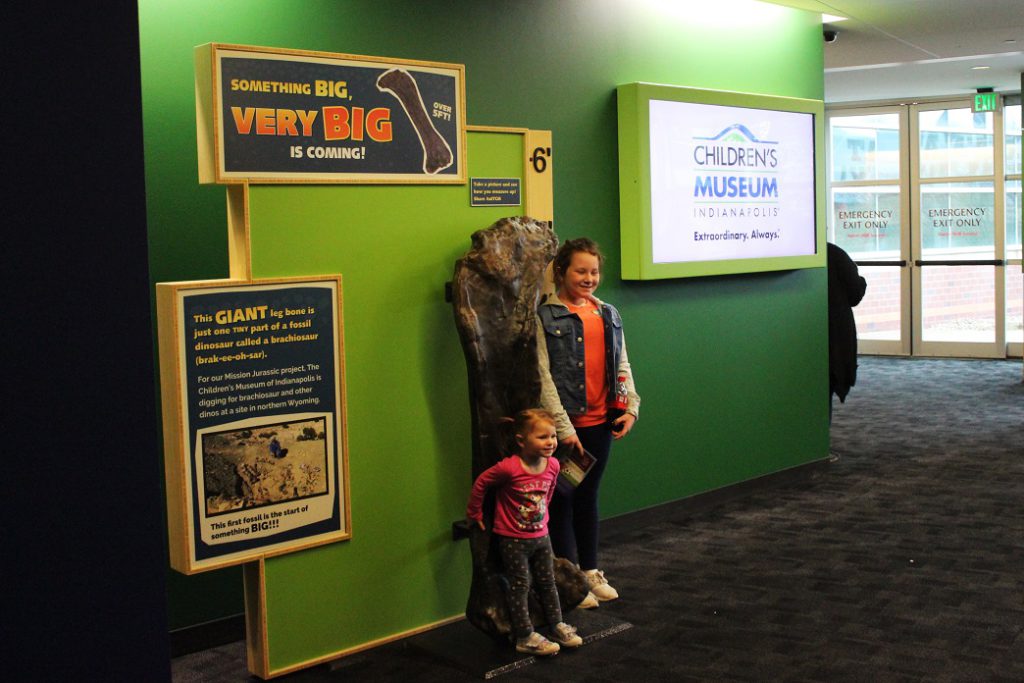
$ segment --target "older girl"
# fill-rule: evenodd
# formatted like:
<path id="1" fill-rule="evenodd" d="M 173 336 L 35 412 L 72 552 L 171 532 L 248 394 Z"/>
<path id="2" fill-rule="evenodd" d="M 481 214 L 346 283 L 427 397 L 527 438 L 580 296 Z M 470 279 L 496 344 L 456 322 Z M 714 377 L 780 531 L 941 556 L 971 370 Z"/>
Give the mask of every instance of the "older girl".
<path id="1" fill-rule="evenodd" d="M 582 452 L 585 448 L 597 461 L 578 488 L 568 493 L 556 492 L 551 505 L 550 533 L 555 554 L 577 563 L 587 575 L 591 590 L 582 607 L 597 607 L 597 602 L 615 599 L 619 595 L 597 567 L 598 525 L 598 492 L 601 479 L 609 458 L 612 441 L 623 438 L 630 432 L 637 418 L 640 399 L 636 393 L 623 335 L 621 318 L 615 307 L 598 299 L 594 293 L 600 282 L 603 257 L 597 245 L 589 238 L 566 241 L 555 256 L 553 268 L 557 292 L 548 296 L 538 308 L 538 354 L 542 387 L 541 405 L 554 415 L 559 442 Z"/>

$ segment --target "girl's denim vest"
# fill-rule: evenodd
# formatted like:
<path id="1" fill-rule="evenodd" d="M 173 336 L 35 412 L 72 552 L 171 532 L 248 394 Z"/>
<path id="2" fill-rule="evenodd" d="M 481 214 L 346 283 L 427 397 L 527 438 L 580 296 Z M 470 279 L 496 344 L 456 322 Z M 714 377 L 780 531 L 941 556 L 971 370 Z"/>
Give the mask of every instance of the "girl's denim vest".
<path id="1" fill-rule="evenodd" d="M 552 379 L 558 393 L 561 404 L 570 417 L 584 414 L 586 410 L 585 360 L 583 338 L 583 322 L 564 305 L 544 303 L 539 308 L 538 313 L 545 335 Z M 606 385 L 610 393 L 615 391 L 617 372 L 623 345 L 622 322 L 618 311 L 610 304 L 602 303 L 601 309 L 605 332 L 605 367 Z M 613 397 L 609 395 L 609 404 Z"/>

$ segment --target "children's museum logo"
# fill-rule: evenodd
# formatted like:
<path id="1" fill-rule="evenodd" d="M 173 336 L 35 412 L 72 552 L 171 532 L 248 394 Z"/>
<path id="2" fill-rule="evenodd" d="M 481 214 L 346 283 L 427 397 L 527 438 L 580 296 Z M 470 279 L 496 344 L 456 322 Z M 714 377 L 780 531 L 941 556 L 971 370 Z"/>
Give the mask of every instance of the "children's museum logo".
<path id="1" fill-rule="evenodd" d="M 743 124 L 734 123 L 721 130 L 717 135 L 706 137 L 694 136 L 693 158 L 696 172 L 693 197 L 697 198 L 718 199 L 724 198 L 739 199 L 778 199 L 778 180 L 774 176 L 779 163 L 778 142 L 759 138 Z"/>
<path id="2" fill-rule="evenodd" d="M 711 137 L 703 137 L 695 136 L 694 140 L 700 140 L 734 142 L 743 143 L 748 142 L 763 144 L 776 145 L 778 141 L 759 140 L 745 125 L 736 123 L 727 127 L 715 136 Z"/>

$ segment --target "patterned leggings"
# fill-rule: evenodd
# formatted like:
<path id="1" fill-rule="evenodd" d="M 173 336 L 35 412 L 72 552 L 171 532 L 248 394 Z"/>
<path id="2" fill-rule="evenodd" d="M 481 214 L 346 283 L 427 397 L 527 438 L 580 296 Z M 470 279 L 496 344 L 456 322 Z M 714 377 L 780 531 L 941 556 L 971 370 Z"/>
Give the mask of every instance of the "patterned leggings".
<path id="1" fill-rule="evenodd" d="M 528 603 L 528 595 L 532 577 L 536 584 L 538 597 L 549 625 L 554 625 L 562 621 L 561 609 L 554 576 L 551 546 L 548 536 L 538 538 L 526 539 L 503 537 L 499 538 L 499 547 L 502 560 L 510 585 L 508 602 L 514 637 L 519 639 L 528 637 L 534 630 L 529 614 Z"/>

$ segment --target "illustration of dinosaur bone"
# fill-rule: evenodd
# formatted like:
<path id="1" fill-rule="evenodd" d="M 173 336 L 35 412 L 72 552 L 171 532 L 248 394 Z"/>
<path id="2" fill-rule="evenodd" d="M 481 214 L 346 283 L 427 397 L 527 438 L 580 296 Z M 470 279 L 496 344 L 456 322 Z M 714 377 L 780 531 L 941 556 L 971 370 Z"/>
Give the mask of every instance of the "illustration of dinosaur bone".
<path id="1" fill-rule="evenodd" d="M 435 174 L 453 164 L 454 157 L 447 142 L 438 132 L 431 122 L 417 85 L 411 74 L 403 69 L 391 69 L 378 76 L 377 85 L 379 90 L 390 93 L 398 99 L 419 137 L 424 154 L 423 171 L 429 174 Z"/>

